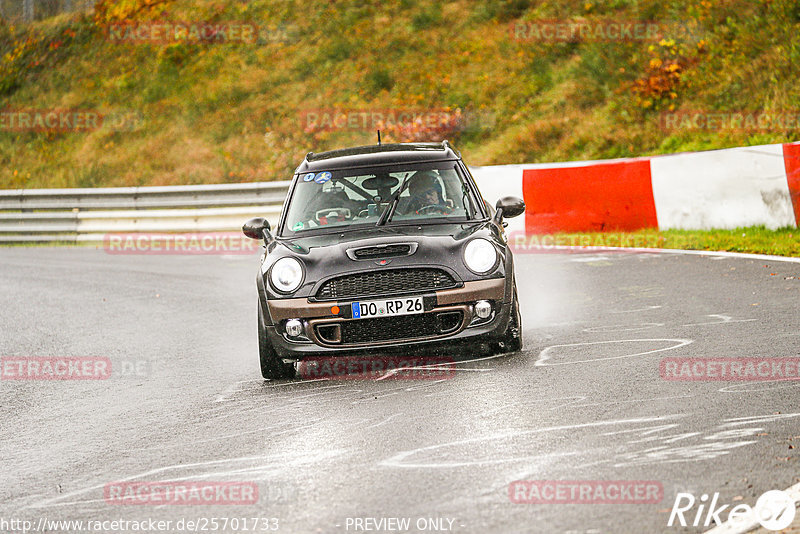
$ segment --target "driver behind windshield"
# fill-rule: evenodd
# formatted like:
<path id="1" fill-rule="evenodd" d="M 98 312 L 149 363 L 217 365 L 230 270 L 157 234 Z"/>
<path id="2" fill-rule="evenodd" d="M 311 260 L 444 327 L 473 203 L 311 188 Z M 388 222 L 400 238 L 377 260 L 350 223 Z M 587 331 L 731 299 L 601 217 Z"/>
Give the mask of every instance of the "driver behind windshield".
<path id="1" fill-rule="evenodd" d="M 436 211 L 445 212 L 450 211 L 444 200 L 440 184 L 437 179 L 437 174 L 432 171 L 419 171 L 410 180 L 408 188 L 410 196 L 409 200 L 402 209 L 402 212 L 408 214 L 414 213 L 419 215 L 426 208 L 432 206 L 439 209 Z"/>

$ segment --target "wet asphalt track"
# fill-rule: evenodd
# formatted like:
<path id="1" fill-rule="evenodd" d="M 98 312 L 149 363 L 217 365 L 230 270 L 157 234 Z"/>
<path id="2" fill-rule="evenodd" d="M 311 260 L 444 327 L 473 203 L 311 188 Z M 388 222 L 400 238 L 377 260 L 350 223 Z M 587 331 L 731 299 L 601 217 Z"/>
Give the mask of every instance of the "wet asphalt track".
<path id="1" fill-rule="evenodd" d="M 670 382 L 659 377 L 659 363 L 663 357 L 800 357 L 800 264 L 667 254 L 517 255 L 517 272 L 524 319 L 524 353 L 461 363 L 454 378 L 441 381 L 262 381 L 257 369 L 255 276 L 258 256 L 114 256 L 95 249 L 0 248 L 0 356 L 106 356 L 116 368 L 112 378 L 100 381 L 0 381 L 0 519 L 171 519 L 209 517 L 279 517 L 280 532 L 348 532 L 347 518 L 424 518 L 452 519 L 452 532 L 681 532 L 665 525 L 677 491 L 720 492 L 720 501 L 752 503 L 766 490 L 787 488 L 800 481 L 796 448 L 800 443 L 800 382 Z M 248 506 L 120 506 L 103 501 L 103 485 L 123 479 L 152 480 L 255 481 L 259 486 L 259 504 Z M 510 503 L 509 482 L 523 480 L 652 480 L 662 482 L 665 496 L 661 504 L 591 505 L 535 505 Z M 119 376 L 120 366 L 139 362 L 140 376 Z"/>

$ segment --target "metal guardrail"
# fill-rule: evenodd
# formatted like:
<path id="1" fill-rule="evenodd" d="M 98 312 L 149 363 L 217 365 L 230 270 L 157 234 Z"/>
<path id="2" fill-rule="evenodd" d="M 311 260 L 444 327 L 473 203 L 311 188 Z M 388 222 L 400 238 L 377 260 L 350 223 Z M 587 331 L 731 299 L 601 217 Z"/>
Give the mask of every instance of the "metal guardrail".
<path id="1" fill-rule="evenodd" d="M 65 242 L 85 242 L 102 241 L 104 236 L 111 233 L 157 232 L 216 232 L 239 231 L 246 220 L 258 216 L 266 217 L 272 225 L 277 223 L 290 181 L 237 184 L 110 188 L 11 190 L 0 190 L 0 243 Z"/>

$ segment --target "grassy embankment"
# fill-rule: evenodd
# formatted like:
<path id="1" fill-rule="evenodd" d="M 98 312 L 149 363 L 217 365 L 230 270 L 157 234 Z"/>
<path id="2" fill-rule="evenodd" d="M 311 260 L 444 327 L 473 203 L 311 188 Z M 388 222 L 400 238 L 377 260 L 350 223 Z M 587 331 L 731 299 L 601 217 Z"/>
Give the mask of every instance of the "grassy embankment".
<path id="1" fill-rule="evenodd" d="M 729 230 L 669 230 L 665 231 L 649 230 L 620 233 L 562 233 L 545 236 L 527 236 L 523 244 L 533 251 L 538 247 L 545 249 L 555 246 L 654 248 L 736 252 L 800 257 L 800 228 L 784 228 L 776 230 L 770 230 L 763 227 L 748 227 Z"/>
<path id="2" fill-rule="evenodd" d="M 800 93 L 795 86 L 800 55 L 800 7 L 792 0 L 730 0 L 725 2 L 641 0 L 542 2 L 510 0 L 486 3 L 458 1 L 441 4 L 413 0 L 328 2 L 324 0 L 223 2 L 208 0 L 115 0 L 119 7 L 149 1 L 160 7 L 133 14 L 134 20 L 241 21 L 256 23 L 263 32 L 255 44 L 121 44 L 104 37 L 103 25 L 130 15 L 123 9 L 106 13 L 102 19 L 61 15 L 25 27 L 0 24 L 0 106 L 15 109 L 72 109 L 134 114 L 132 131 L 100 131 L 64 133 L 0 132 L 0 188 L 110 186 L 232 182 L 285 179 L 306 152 L 374 141 L 374 131 L 308 131 L 301 114 L 308 109 L 461 109 L 468 121 L 439 128 L 387 131 L 388 140 L 410 137 L 450 138 L 473 165 L 543 162 L 623 157 L 799 140 L 798 130 L 744 131 L 662 130 L 658 116 L 665 110 L 800 110 Z M 576 18 L 681 22 L 683 29 L 661 41 L 544 43 L 513 38 L 512 22 Z"/>

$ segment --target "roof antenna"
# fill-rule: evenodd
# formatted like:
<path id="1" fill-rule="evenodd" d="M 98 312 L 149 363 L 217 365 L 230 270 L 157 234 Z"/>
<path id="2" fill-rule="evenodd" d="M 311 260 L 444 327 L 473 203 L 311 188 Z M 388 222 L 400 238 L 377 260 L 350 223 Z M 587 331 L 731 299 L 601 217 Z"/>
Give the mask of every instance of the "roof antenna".
<path id="1" fill-rule="evenodd" d="M 381 143 L 381 133 L 379 129 L 377 131 L 377 143 L 380 147 Z"/>

